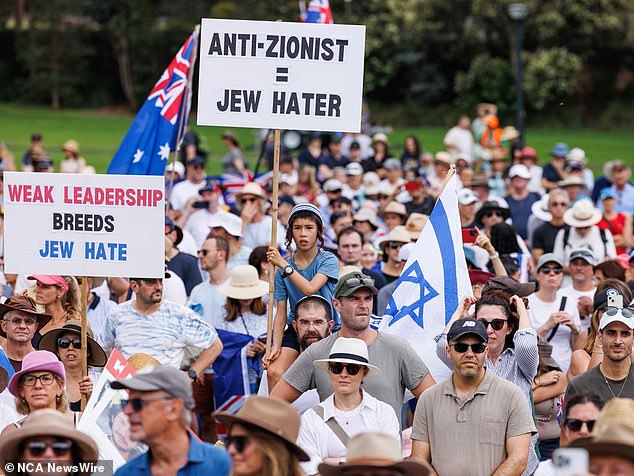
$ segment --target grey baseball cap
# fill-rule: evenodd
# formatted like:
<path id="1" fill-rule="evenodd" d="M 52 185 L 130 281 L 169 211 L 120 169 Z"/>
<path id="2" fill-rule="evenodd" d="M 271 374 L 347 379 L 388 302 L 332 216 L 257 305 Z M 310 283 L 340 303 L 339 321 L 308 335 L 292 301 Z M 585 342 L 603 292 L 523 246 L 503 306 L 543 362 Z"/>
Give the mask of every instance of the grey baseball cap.
<path id="1" fill-rule="evenodd" d="M 111 388 L 116 389 L 126 389 L 144 392 L 162 391 L 175 398 L 183 400 L 186 408 L 190 409 L 194 407 L 194 401 L 192 391 L 192 381 L 181 371 L 175 368 L 166 366 L 155 366 L 151 371 L 144 373 L 139 373 L 123 380 L 116 380 L 111 383 Z"/>
<path id="2" fill-rule="evenodd" d="M 552 262 L 556 263 L 560 266 L 562 267 L 564 266 L 560 259 L 554 254 L 552 253 L 547 253 L 542 255 L 539 259 L 536 267 L 536 271 L 538 271 L 546 264 L 550 262 Z"/>

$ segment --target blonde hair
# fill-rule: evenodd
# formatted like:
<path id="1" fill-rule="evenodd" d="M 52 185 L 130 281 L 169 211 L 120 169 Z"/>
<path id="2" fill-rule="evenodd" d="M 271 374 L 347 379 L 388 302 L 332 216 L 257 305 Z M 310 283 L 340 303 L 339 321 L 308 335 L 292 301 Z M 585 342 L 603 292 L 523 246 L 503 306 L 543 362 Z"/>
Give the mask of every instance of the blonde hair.
<path id="1" fill-rule="evenodd" d="M 288 444 L 282 439 L 269 433 L 260 431 L 256 427 L 249 425 L 243 425 L 249 429 L 248 433 L 257 445 L 257 447 L 264 457 L 264 461 L 263 466 L 259 474 L 262 476 L 305 476 L 302 470 L 297 455 L 291 451 Z"/>
<path id="2" fill-rule="evenodd" d="M 15 400 L 16 411 L 20 414 L 25 415 L 30 414 L 31 410 L 27 401 L 22 397 L 16 395 Z M 62 395 L 56 396 L 56 410 L 64 413 L 68 410 L 69 406 L 69 402 L 68 397 L 65 391 L 62 391 Z M 54 374 L 55 379 L 62 389 L 64 388 L 64 384 L 59 376 Z M 23 386 L 22 382 L 20 382 L 20 388 L 24 387 Z"/>
<path id="3" fill-rule="evenodd" d="M 69 286 L 68 290 L 61 298 L 62 305 L 65 311 L 65 317 L 66 321 L 73 320 L 81 320 L 81 295 L 79 285 L 76 279 L 72 276 L 62 276 Z"/>

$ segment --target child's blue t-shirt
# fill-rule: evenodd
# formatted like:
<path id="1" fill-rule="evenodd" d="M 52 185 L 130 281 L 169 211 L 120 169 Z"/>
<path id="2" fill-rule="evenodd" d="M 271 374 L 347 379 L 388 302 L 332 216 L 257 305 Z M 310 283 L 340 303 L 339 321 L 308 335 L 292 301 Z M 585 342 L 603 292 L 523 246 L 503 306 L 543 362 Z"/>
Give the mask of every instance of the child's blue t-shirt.
<path id="1" fill-rule="evenodd" d="M 311 281 L 317 273 L 321 273 L 328 277 L 326 284 L 315 293 L 322 296 L 330 303 L 332 316 L 336 327 L 340 326 L 339 317 L 332 305 L 332 301 L 334 296 L 334 289 L 338 280 L 339 274 L 338 263 L 336 257 L 330 252 L 324 250 L 320 250 L 312 261 L 305 269 L 298 269 L 293 257 L 287 260 L 292 267 L 307 280 Z M 287 278 L 282 278 L 282 270 L 276 269 L 275 282 L 274 299 L 277 301 L 289 301 L 287 317 L 287 323 L 289 326 L 294 317 L 295 304 L 305 295 Z"/>

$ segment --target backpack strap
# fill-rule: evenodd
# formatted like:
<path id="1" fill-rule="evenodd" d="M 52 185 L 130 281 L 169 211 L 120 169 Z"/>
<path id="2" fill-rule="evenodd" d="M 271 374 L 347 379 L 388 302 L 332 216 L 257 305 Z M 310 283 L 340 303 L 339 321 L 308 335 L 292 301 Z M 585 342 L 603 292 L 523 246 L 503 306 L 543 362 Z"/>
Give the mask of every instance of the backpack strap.
<path id="1" fill-rule="evenodd" d="M 563 250 L 565 250 L 568 244 L 570 233 L 570 228 L 566 228 L 564 229 L 563 242 Z"/>
<path id="2" fill-rule="evenodd" d="M 347 447 L 348 442 L 350 439 L 349 435 L 348 435 L 334 418 L 333 416 L 327 421 L 325 423 L 333 432 L 342 443 L 343 445 Z M 311 409 L 323 420 L 324 416 L 324 409 L 321 405 L 317 405 Z"/>
<path id="3" fill-rule="evenodd" d="M 601 228 L 600 227 L 599 231 L 601 239 L 603 243 L 604 249 L 604 256 L 608 256 L 607 249 L 607 239 L 606 230 Z"/>

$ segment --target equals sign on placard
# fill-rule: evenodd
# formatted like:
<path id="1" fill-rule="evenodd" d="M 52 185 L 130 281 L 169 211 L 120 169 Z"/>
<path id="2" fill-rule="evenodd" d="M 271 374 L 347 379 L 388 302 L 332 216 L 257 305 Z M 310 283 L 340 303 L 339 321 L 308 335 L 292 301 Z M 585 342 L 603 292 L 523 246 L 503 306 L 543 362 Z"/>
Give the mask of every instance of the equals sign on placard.
<path id="1" fill-rule="evenodd" d="M 287 67 L 276 67 L 276 77 L 275 82 L 280 83 L 287 83 L 288 81 L 289 68 Z"/>

